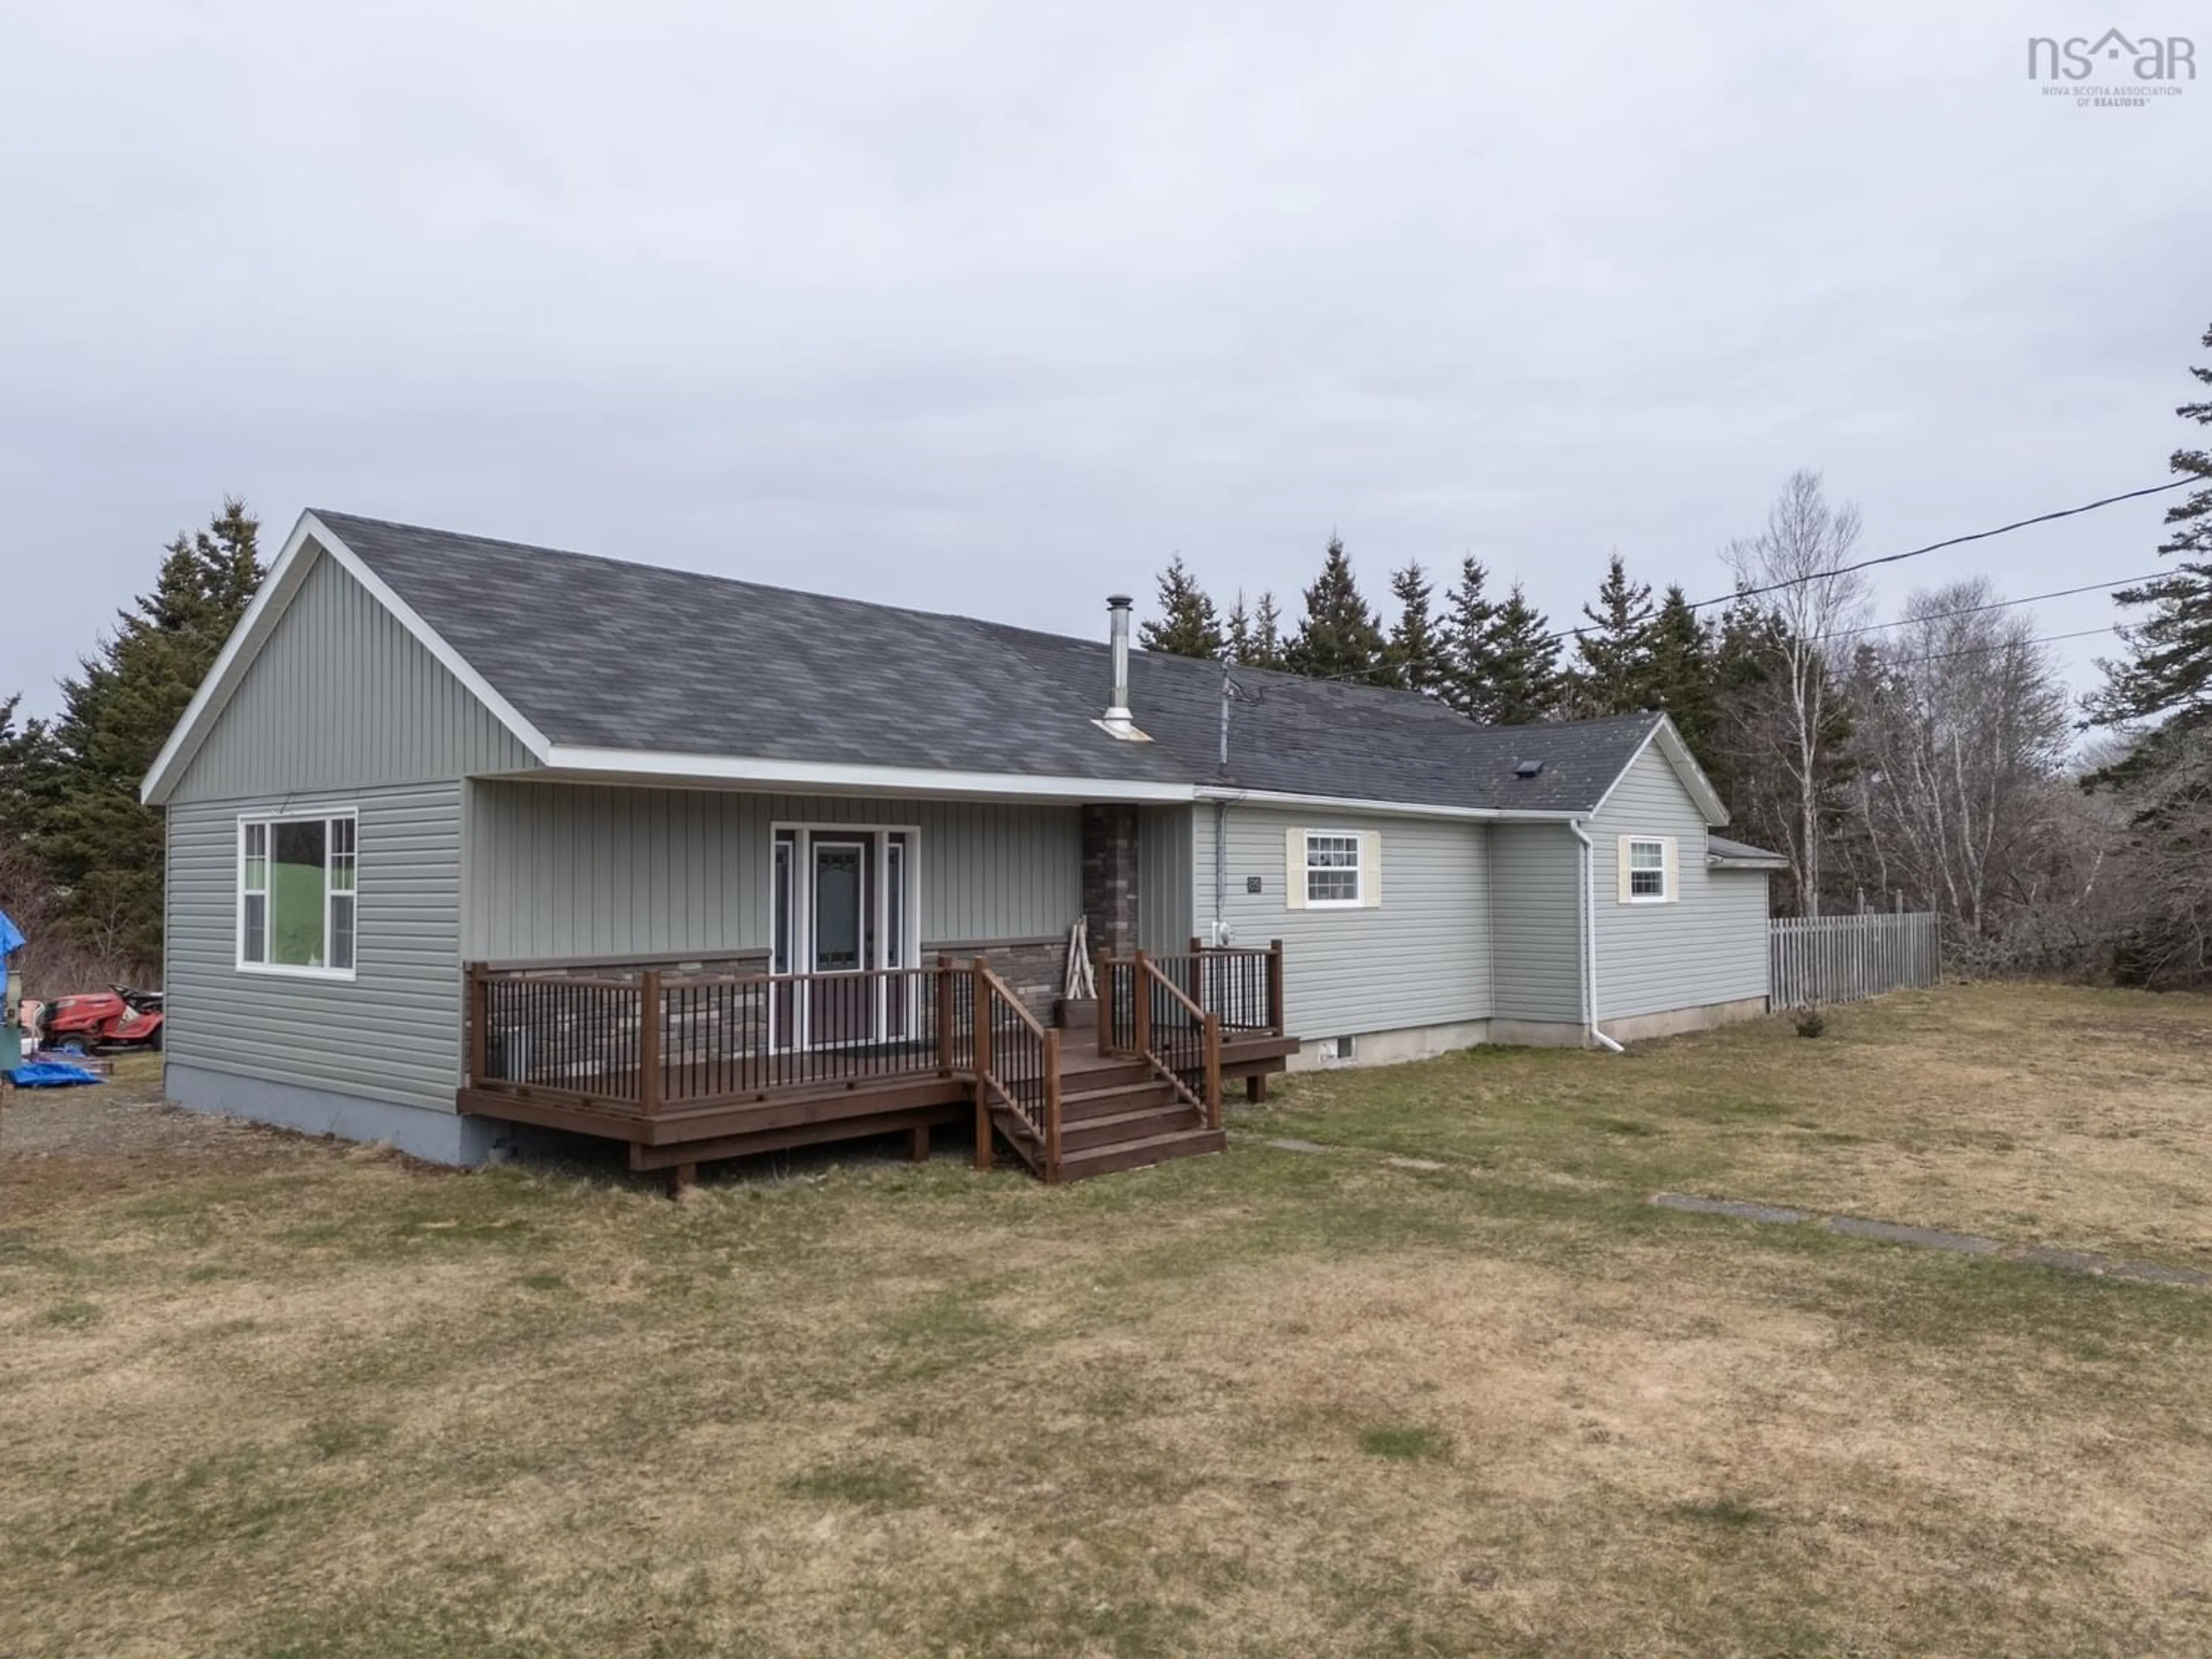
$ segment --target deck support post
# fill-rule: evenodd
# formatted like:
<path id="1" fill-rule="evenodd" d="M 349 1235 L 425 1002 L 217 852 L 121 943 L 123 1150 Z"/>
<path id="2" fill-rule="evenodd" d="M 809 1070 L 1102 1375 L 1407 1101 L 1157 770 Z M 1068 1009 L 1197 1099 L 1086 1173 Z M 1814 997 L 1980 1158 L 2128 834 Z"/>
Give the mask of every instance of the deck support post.
<path id="1" fill-rule="evenodd" d="M 1203 1028 L 1206 1115 L 1208 1128 L 1218 1130 L 1223 1126 L 1223 1089 L 1220 1015 L 1214 1011 L 1205 1013 Z"/>
<path id="2" fill-rule="evenodd" d="M 953 957 L 941 953 L 936 959 L 935 1014 L 938 1040 L 938 1064 L 940 1075 L 950 1076 L 953 1071 L 956 1049 L 954 1027 Z"/>
<path id="3" fill-rule="evenodd" d="M 975 1123 L 975 1168 L 980 1172 L 988 1172 L 992 1167 L 992 1126 L 988 1080 L 992 1065 L 990 1005 L 990 990 L 986 958 L 975 957 L 972 969 L 973 1067 Z"/>
<path id="4" fill-rule="evenodd" d="M 469 1030 L 468 1080 L 471 1087 L 479 1086 L 486 1079 L 488 1066 L 489 979 L 481 963 L 471 963 L 468 970 L 468 1011 Z"/>
<path id="5" fill-rule="evenodd" d="M 679 1198 L 696 1186 L 697 1170 L 696 1163 L 685 1163 L 672 1165 L 667 1169 L 665 1181 L 667 1194 L 672 1200 Z"/>
<path id="6" fill-rule="evenodd" d="M 1044 1176 L 1048 1184 L 1060 1179 L 1061 1131 L 1061 1032 L 1055 1027 L 1045 1031 L 1042 1058 L 1046 1115 L 1046 1142 Z"/>
<path id="7" fill-rule="evenodd" d="M 929 1160 L 931 1131 L 929 1124 L 922 1123 L 912 1127 L 908 1133 L 908 1162 L 924 1163 Z"/>
<path id="8" fill-rule="evenodd" d="M 1246 1075 L 1245 1081 L 1246 1100 L 1250 1103 L 1262 1103 L 1267 1100 L 1267 1078 L 1266 1073 L 1255 1073 Z"/>
<path id="9" fill-rule="evenodd" d="M 642 1115 L 652 1116 L 659 1107 L 662 1094 L 661 1007 L 660 976 L 658 969 L 647 969 L 641 975 L 638 1048 L 640 1110 Z"/>

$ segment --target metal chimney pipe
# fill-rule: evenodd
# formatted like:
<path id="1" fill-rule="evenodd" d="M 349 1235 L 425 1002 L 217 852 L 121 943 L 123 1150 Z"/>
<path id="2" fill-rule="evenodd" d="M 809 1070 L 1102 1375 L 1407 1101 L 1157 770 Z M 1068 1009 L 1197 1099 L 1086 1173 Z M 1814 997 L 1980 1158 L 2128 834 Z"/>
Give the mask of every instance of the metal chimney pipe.
<path id="1" fill-rule="evenodd" d="M 1110 730 L 1120 731 L 1133 727 L 1133 720 L 1129 704 L 1128 681 L 1129 633 L 1133 599 L 1125 594 L 1109 597 L 1109 635 L 1112 659 L 1113 686 L 1111 702 L 1103 721 Z"/>

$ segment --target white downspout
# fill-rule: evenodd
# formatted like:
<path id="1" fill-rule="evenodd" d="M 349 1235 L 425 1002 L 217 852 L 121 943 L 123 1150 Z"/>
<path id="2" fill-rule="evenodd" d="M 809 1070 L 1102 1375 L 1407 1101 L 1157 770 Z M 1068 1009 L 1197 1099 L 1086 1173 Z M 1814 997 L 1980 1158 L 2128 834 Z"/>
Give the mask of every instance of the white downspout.
<path id="1" fill-rule="evenodd" d="M 1583 997 L 1587 1034 L 1595 1043 L 1617 1054 L 1626 1052 L 1622 1045 L 1600 1030 L 1597 1013 L 1597 941 L 1595 890 L 1595 846 L 1581 821 L 1571 820 L 1568 826 L 1580 844 L 1582 919 L 1583 932 Z"/>

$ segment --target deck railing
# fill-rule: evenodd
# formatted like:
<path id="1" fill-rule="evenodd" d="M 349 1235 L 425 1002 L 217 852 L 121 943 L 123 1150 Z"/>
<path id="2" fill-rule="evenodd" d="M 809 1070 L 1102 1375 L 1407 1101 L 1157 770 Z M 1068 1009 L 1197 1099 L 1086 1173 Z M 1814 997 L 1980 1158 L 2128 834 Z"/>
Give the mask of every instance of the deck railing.
<path id="1" fill-rule="evenodd" d="M 495 1092 L 527 1091 L 649 1115 L 668 1106 L 904 1076 L 951 1075 L 970 1068 L 975 1044 L 972 970 L 941 957 L 918 967 L 820 974 L 718 973 L 648 967 L 634 979 L 471 968 L 470 975 L 471 1086 Z"/>
<path id="2" fill-rule="evenodd" d="M 1011 1112 L 1026 1145 L 1017 1146 L 1023 1157 L 1049 1180 L 1056 1177 L 1060 1160 L 1060 1031 L 1045 1027 L 981 958 L 975 962 L 971 981 L 981 1014 L 974 1023 L 973 1067 L 979 1085 L 976 1106 L 976 1161 L 979 1168 L 989 1168 L 992 1126 L 991 1108 L 994 1103 Z"/>
<path id="3" fill-rule="evenodd" d="M 1211 947 L 1194 938 L 1187 952 L 1158 954 L 1137 953 L 1203 1012 L 1218 1016 L 1224 1036 L 1283 1036 L 1283 943 L 1277 939 L 1264 948 Z M 1101 951 L 1096 963 L 1102 1053 L 1135 1054 L 1135 957 L 1117 958 Z"/>
<path id="4" fill-rule="evenodd" d="M 963 964 L 943 955 L 927 965 L 839 973 L 775 974 L 695 961 L 471 964 L 468 970 L 468 1088 L 481 1093 L 542 1097 L 586 1111 L 627 1116 L 911 1078 L 973 1079 L 982 1119 L 1000 1109 L 1024 1156 L 1050 1175 L 1059 1165 L 1061 1032 L 1048 1029 L 981 958 Z M 1211 949 L 1194 943 L 1189 952 L 1097 958 L 1099 1052 L 1145 1061 L 1218 1127 L 1224 1036 L 1283 1035 L 1283 949 Z"/>
<path id="5" fill-rule="evenodd" d="M 1250 1032 L 1273 1029 L 1259 1022 L 1268 1006 L 1267 984 L 1279 984 L 1280 947 L 1264 951 L 1197 951 L 1157 958 L 1141 951 L 1124 959 L 1101 953 L 1096 969 L 1099 994 L 1099 1041 L 1102 1053 L 1141 1058 L 1214 1128 L 1221 1123 L 1221 1045 L 1225 1023 L 1222 1010 L 1200 1001 L 1208 994 L 1230 1000 L 1241 1022 L 1237 1030 Z M 1257 959 L 1248 966 L 1240 957 Z"/>

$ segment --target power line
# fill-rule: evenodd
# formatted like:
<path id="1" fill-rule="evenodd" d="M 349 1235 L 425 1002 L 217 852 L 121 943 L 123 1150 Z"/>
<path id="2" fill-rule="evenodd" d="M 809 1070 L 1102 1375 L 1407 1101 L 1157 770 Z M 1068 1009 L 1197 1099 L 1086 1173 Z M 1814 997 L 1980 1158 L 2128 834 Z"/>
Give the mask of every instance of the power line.
<path id="1" fill-rule="evenodd" d="M 2150 581 L 2166 573 L 2154 572 L 2148 574 L 2054 591 L 1884 622 L 1875 623 L 1809 636 L 1812 642 L 1850 637 L 1864 634 L 1907 627 L 2089 592 L 2102 592 Z"/>
<path id="2" fill-rule="evenodd" d="M 2022 641 L 2001 641 L 1910 658 L 1911 663 L 1937 662 L 1960 657 L 2014 648 L 2022 648 L 2066 641 L 2119 633 L 2121 625 L 2115 623 L 2103 627 L 2036 637 Z"/>
<path id="3" fill-rule="evenodd" d="M 2034 516 L 1990 529 L 1951 538 L 1900 552 L 1879 556 L 1807 577 L 1793 578 L 1761 587 L 1741 588 L 1729 595 L 1697 602 L 1690 607 L 1694 610 L 1730 603 L 1738 599 L 1753 598 L 1826 578 L 1901 562 L 1952 547 L 2001 536 L 2021 529 L 2091 512 L 2106 507 L 2186 486 L 2203 484 L 2202 477 L 2189 477 L 2095 500 L 2087 503 Z"/>
<path id="4" fill-rule="evenodd" d="M 1690 603 L 1692 612 L 1778 592 L 1820 580 L 1905 561 L 1949 548 L 1994 538 L 2179 488 L 2203 484 L 2202 477 L 2186 477 L 2154 485 L 2112 495 L 2073 507 L 2024 518 L 1996 527 L 1940 540 L 1899 552 L 1877 556 L 1830 571 L 1746 589 Z M 1557 645 L 1599 631 L 1593 626 L 1571 628 L 1538 636 L 1533 643 Z M 1305 677 L 1326 683 L 1365 681 L 1366 672 L 1356 671 L 1337 675 Z M 2053 598 L 2127 585 L 2117 582 L 2056 592 L 2039 597 Z M 1871 624 L 1867 631 L 1899 623 Z M 2152 580 L 2160 572 L 2132 580 Z M 2033 599 L 2004 603 L 2032 603 Z M 1842 637 L 1841 634 L 1820 637 Z"/>

